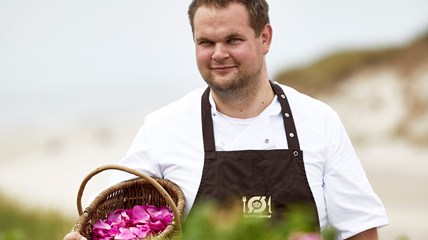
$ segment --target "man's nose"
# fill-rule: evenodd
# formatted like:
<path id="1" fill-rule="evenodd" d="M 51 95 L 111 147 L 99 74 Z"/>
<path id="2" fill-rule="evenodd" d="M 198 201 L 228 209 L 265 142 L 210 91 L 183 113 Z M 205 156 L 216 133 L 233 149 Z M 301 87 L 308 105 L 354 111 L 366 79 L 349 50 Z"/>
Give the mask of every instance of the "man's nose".
<path id="1" fill-rule="evenodd" d="M 227 50 L 227 46 L 226 48 L 223 44 L 217 43 L 214 48 L 214 51 L 212 55 L 212 59 L 217 60 L 215 61 L 220 61 L 226 59 L 229 55 L 229 54 Z"/>

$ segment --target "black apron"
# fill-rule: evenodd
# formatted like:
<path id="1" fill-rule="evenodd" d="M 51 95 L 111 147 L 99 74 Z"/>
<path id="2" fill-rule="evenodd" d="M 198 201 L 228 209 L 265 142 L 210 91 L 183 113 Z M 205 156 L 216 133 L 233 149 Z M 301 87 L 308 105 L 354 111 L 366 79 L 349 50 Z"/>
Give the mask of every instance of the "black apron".
<path id="1" fill-rule="evenodd" d="M 198 204 L 205 199 L 216 200 L 222 205 L 235 201 L 241 201 L 244 216 L 258 217 L 275 219 L 280 218 L 295 205 L 303 206 L 311 211 L 314 217 L 313 223 L 315 231 L 319 231 L 319 225 L 315 202 L 306 175 L 303 159 L 303 153 L 300 147 L 293 117 L 288 101 L 281 87 L 271 81 L 272 87 L 280 102 L 282 109 L 282 113 L 288 145 L 288 149 L 265 150 L 215 151 L 215 145 L 211 106 L 209 102 L 209 87 L 202 96 L 202 120 L 205 157 L 201 181 L 194 204 Z"/>

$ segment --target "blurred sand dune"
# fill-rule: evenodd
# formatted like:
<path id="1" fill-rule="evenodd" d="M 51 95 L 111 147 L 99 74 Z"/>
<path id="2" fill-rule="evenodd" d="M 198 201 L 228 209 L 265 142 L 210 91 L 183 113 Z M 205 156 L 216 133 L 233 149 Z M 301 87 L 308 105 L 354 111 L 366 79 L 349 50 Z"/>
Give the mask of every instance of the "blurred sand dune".
<path id="1" fill-rule="evenodd" d="M 390 224 L 380 230 L 380 239 L 395 239 L 399 236 L 407 236 L 411 239 L 418 240 L 428 239 L 428 187 L 428 133 L 428 61 L 415 66 L 411 71 L 404 75 L 399 71 L 393 68 L 377 68 L 357 72 L 339 86 L 335 93 L 320 97 L 335 109 L 341 117 L 346 127 L 373 187 L 386 206 Z"/>

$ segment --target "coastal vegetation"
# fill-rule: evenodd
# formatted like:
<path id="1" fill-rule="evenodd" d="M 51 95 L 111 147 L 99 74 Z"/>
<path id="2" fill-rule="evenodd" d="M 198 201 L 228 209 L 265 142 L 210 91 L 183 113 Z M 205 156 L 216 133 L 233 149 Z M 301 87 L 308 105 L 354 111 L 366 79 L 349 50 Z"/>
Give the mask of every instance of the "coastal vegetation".
<path id="1" fill-rule="evenodd" d="M 408 73 L 412 68 L 428 60 L 428 32 L 406 45 L 401 47 L 393 47 L 369 49 L 359 49 L 339 51 L 317 60 L 306 65 L 283 70 L 275 77 L 276 81 L 285 84 L 310 95 L 315 96 L 332 88 L 348 78 L 353 74 L 359 71 L 383 67 L 392 67 L 404 74 Z"/>
<path id="2" fill-rule="evenodd" d="M 51 240 L 62 239 L 65 234 L 71 230 L 75 220 L 72 219 L 63 215 L 58 211 L 42 209 L 43 208 L 27 207 L 25 202 L 7 197 L 3 195 L 0 195 L 0 240 L 24 240 L 28 239 L 37 240 Z M 31 199 L 26 200 L 31 202 Z"/>

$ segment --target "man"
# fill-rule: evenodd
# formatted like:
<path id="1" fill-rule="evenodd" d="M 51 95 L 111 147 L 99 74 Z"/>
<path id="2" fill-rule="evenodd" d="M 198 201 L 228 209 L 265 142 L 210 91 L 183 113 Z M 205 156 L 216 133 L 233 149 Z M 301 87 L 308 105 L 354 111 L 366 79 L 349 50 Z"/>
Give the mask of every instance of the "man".
<path id="1" fill-rule="evenodd" d="M 371 188 L 350 141 L 336 113 L 326 105 L 288 87 L 269 81 L 265 61 L 272 39 L 272 28 L 269 22 L 268 5 L 265 0 L 230 0 L 193 0 L 188 11 L 195 44 L 197 65 L 201 75 L 209 87 L 193 91 L 181 99 L 149 115 L 121 164 L 143 171 L 151 175 L 168 179 L 179 185 L 186 197 L 186 213 L 190 212 L 192 206 L 206 197 L 223 201 L 232 196 L 238 196 L 244 203 L 244 213 L 252 214 L 258 211 L 274 217 L 292 204 L 303 203 L 315 209 L 318 216 L 317 225 L 322 229 L 330 225 L 339 230 L 339 239 L 377 239 L 377 228 L 388 223 L 383 205 Z M 126 174 L 114 173 L 111 184 L 131 178 Z M 65 239 L 80 239 L 77 233 L 68 234 Z M 254 205 L 254 201 L 258 201 L 259 205 Z"/>

